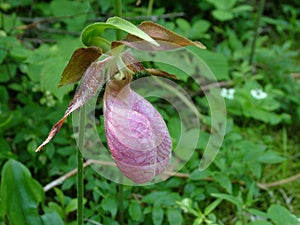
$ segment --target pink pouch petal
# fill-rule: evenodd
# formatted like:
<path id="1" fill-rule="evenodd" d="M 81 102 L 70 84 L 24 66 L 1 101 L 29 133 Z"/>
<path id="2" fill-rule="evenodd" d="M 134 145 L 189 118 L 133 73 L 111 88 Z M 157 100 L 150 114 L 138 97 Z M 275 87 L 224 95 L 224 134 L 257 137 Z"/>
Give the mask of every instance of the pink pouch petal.
<path id="1" fill-rule="evenodd" d="M 129 84 L 127 84 L 120 90 L 116 91 L 111 84 L 119 81 L 111 80 L 107 83 L 104 100 L 104 109 L 105 127 L 108 144 L 112 155 L 118 167 L 125 176 L 137 183 L 143 183 L 150 182 L 156 176 L 163 172 L 167 166 L 171 156 L 172 142 L 166 125 L 162 117 L 156 109 L 145 99 L 130 89 Z"/>

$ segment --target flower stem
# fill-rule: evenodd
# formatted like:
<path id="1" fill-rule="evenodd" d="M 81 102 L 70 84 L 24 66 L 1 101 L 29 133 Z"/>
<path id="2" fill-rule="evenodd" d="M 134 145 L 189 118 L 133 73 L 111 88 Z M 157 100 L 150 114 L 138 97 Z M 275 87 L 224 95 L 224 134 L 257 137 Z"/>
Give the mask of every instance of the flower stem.
<path id="1" fill-rule="evenodd" d="M 81 152 L 81 150 L 83 146 L 83 142 L 85 126 L 85 110 L 83 106 L 80 112 L 80 120 L 79 133 L 79 137 L 77 153 L 77 201 L 78 199 L 77 208 L 77 225 L 83 225 L 83 200 L 84 196 L 83 175 L 83 158 Z"/>
<path id="2" fill-rule="evenodd" d="M 115 16 L 122 17 L 122 0 L 114 0 L 114 10 Z M 116 30 L 116 37 L 118 40 L 121 39 L 121 32 L 120 30 Z"/>
<path id="3" fill-rule="evenodd" d="M 147 11 L 147 16 L 151 16 L 153 8 L 154 0 L 149 0 Z"/>
<path id="4" fill-rule="evenodd" d="M 118 192 L 118 200 L 119 204 L 118 206 L 119 210 L 118 214 L 119 220 L 118 222 L 121 224 L 124 224 L 124 212 L 123 203 L 124 199 L 123 190 L 123 184 L 121 183 L 119 184 L 117 184 Z M 114 4 L 115 10 L 114 9 L 115 15 L 116 16 L 121 17 L 122 15 L 122 0 L 114 0 Z M 117 39 L 121 39 L 121 34 L 120 30 L 116 30 L 116 35 Z M 120 182 L 122 179 L 122 177 L 120 177 Z"/>
<path id="5" fill-rule="evenodd" d="M 118 190 L 118 194 L 119 208 L 119 214 L 118 212 L 119 222 L 120 224 L 124 224 L 124 209 L 123 204 L 124 196 L 123 183 L 122 185 L 121 183 L 117 185 Z M 122 179 L 121 177 L 120 182 Z"/>
<path id="6" fill-rule="evenodd" d="M 258 8 L 258 12 L 255 26 L 254 37 L 252 41 L 251 50 L 249 60 L 249 64 L 252 65 L 254 56 L 255 49 L 255 45 L 258 37 L 258 33 L 260 24 L 260 21 L 262 16 L 265 3 L 265 0 L 260 0 Z"/>

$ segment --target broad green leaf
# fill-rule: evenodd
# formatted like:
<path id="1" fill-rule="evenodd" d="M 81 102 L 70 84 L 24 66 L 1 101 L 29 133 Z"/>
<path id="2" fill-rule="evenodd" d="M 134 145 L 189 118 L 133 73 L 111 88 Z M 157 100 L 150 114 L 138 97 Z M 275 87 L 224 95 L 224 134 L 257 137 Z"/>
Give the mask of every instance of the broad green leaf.
<path id="1" fill-rule="evenodd" d="M 215 17 L 217 20 L 221 21 L 225 21 L 232 20 L 233 18 L 233 13 L 223 10 L 213 10 L 212 14 L 214 18 Z"/>
<path id="2" fill-rule="evenodd" d="M 90 7 L 88 2 L 86 1 L 81 1 L 59 0 L 53 0 L 48 4 L 50 9 L 55 17 L 64 17 L 63 21 L 66 25 L 66 29 L 69 31 L 74 32 L 79 32 L 86 23 L 87 18 Z"/>
<path id="3" fill-rule="evenodd" d="M 181 30 L 186 33 L 187 33 L 189 32 L 191 28 L 190 23 L 186 20 L 182 18 L 178 18 L 177 20 L 176 18 L 176 23 Z"/>
<path id="4" fill-rule="evenodd" d="M 1 186 L 1 199 L 2 209 L 9 221 L 10 225 L 23 225 L 42 224 L 41 218 L 38 212 L 38 207 L 39 203 L 43 200 L 44 196 L 43 190 L 41 185 L 37 181 L 32 178 L 29 170 L 22 164 L 16 160 L 10 159 L 5 164 L 2 171 Z"/>
<path id="5" fill-rule="evenodd" d="M 175 208 L 168 208 L 167 213 L 167 217 L 170 224 L 171 225 L 181 225 L 183 221 L 182 215 L 180 210 Z"/>
<path id="6" fill-rule="evenodd" d="M 82 33 L 81 38 L 83 43 L 87 46 L 97 45 L 102 44 L 102 41 L 107 43 L 107 40 L 103 39 L 103 40 L 96 38 L 101 38 L 102 34 L 106 29 L 110 28 L 114 29 L 118 29 L 126 32 L 150 43 L 156 46 L 160 45 L 146 33 L 137 27 L 133 24 L 119 17 L 113 17 L 108 19 L 105 23 L 103 22 L 98 22 L 90 25 L 85 28 Z"/>
<path id="7" fill-rule="evenodd" d="M 236 4 L 237 0 L 217 0 L 219 1 L 211 0 L 205 0 L 208 2 L 212 4 L 218 9 L 225 10 L 229 10 Z"/>
<path id="8" fill-rule="evenodd" d="M 263 163 L 273 164 L 278 163 L 285 161 L 285 158 L 278 155 L 278 153 L 271 150 L 264 152 L 263 154 L 258 157 L 257 161 Z"/>
<path id="9" fill-rule="evenodd" d="M 213 176 L 213 179 L 217 181 L 230 195 L 232 192 L 232 183 L 230 178 L 225 174 L 220 173 Z"/>
<path id="10" fill-rule="evenodd" d="M 77 39 L 71 38 L 65 38 L 58 41 L 58 43 L 52 46 L 42 45 L 28 56 L 26 63 L 28 66 L 26 72 L 31 80 L 40 83 L 42 90 L 47 90 L 61 101 L 65 95 L 74 89 L 73 85 L 65 86 L 58 88 L 59 83 L 61 78 L 61 74 L 64 68 L 68 62 L 73 51 L 79 44 L 78 37 Z"/>
<path id="11" fill-rule="evenodd" d="M 66 213 L 72 212 L 76 210 L 77 209 L 78 201 L 77 199 L 71 199 L 71 200 L 67 205 L 65 209 Z"/>
<path id="12" fill-rule="evenodd" d="M 112 196 L 110 196 L 108 197 L 103 199 L 101 203 L 101 206 L 105 211 L 109 211 L 110 212 L 112 217 L 114 218 L 115 217 L 118 210 L 118 202 L 116 198 Z"/>
<path id="13" fill-rule="evenodd" d="M 229 79 L 228 72 L 229 72 L 228 63 L 226 59 L 222 54 L 201 49 L 197 48 L 194 46 L 188 46 L 190 47 L 186 47 L 198 56 L 207 64 L 208 68 L 212 71 L 215 76 L 217 80 L 225 80 Z M 201 67 L 200 70 L 202 69 Z"/>
<path id="14" fill-rule="evenodd" d="M 267 212 L 270 219 L 277 225 L 289 224 L 290 225 L 298 225 L 299 223 L 299 222 L 296 216 L 291 213 L 291 212 L 281 205 L 274 204 L 270 206 Z"/>
<path id="15" fill-rule="evenodd" d="M 42 218 L 43 224 L 44 225 L 64 225 L 64 223 L 62 219 L 57 212 L 53 210 L 54 211 L 46 213 L 40 218 Z"/>
<path id="16" fill-rule="evenodd" d="M 61 80 L 59 84 L 59 86 L 61 86 L 79 81 L 82 77 L 84 73 L 91 64 L 91 63 L 95 61 L 100 57 L 101 53 L 101 49 L 97 47 L 89 47 L 87 48 L 82 48 L 76 49 L 64 70 L 62 74 Z"/>
<path id="17" fill-rule="evenodd" d="M 130 202 L 128 210 L 129 214 L 134 221 L 141 221 L 142 217 L 142 210 L 141 205 L 137 202 L 133 201 L 135 202 Z"/>
<path id="18" fill-rule="evenodd" d="M 163 221 L 164 216 L 164 212 L 162 208 L 163 207 L 158 206 L 154 206 L 152 210 L 152 220 L 154 225 L 161 225 Z"/>

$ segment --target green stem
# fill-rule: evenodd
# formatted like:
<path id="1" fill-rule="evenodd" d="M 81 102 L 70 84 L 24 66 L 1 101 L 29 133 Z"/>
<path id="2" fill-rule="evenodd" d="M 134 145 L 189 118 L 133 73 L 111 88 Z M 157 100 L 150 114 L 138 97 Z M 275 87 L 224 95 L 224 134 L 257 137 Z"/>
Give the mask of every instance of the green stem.
<path id="1" fill-rule="evenodd" d="M 151 16 L 153 8 L 154 0 L 149 0 L 147 11 L 147 16 Z"/>
<path id="2" fill-rule="evenodd" d="M 114 10 L 115 16 L 122 17 L 122 0 L 114 0 Z M 118 40 L 121 39 L 121 32 L 120 30 L 116 30 L 116 37 Z"/>
<path id="3" fill-rule="evenodd" d="M 79 136 L 77 154 L 77 198 L 78 202 L 77 209 L 77 224 L 79 225 L 83 225 L 83 209 L 84 187 L 83 182 L 84 184 L 83 177 L 83 158 L 81 152 L 81 150 L 83 146 L 83 142 L 85 126 L 85 111 L 83 106 L 80 113 L 80 117 Z"/>
<path id="4" fill-rule="evenodd" d="M 260 0 L 260 3 L 258 7 L 259 7 L 258 9 L 258 13 L 255 26 L 254 37 L 252 41 L 251 50 L 249 60 L 249 64 L 252 65 L 255 51 L 255 47 L 258 36 L 261 17 L 262 16 L 265 3 L 265 0 Z"/>
<path id="5" fill-rule="evenodd" d="M 118 189 L 118 193 L 119 209 L 119 214 L 118 212 L 119 222 L 120 224 L 124 224 L 124 208 L 123 206 L 124 196 L 123 183 L 122 185 L 121 183 L 117 185 Z M 120 181 L 123 179 L 121 177 Z M 121 176 L 121 174 L 119 175 Z"/>
<path id="6" fill-rule="evenodd" d="M 118 209 L 119 207 L 118 215 L 119 221 L 117 221 L 121 224 L 124 224 L 124 212 L 123 203 L 124 199 L 123 190 L 123 183 L 122 185 L 121 183 L 117 185 L 118 191 L 118 203 L 119 201 Z M 115 16 L 122 17 L 122 0 L 114 0 L 114 4 L 115 10 L 114 9 L 115 15 Z M 116 35 L 117 39 L 121 39 L 121 34 L 120 30 L 116 30 Z M 120 179 L 121 182 L 122 178 L 122 176 Z M 121 177 L 121 174 L 120 175 Z"/>
<path id="7" fill-rule="evenodd" d="M 283 127 L 282 132 L 282 146 L 284 157 L 288 158 L 287 145 L 287 131 L 285 127 Z M 285 160 L 282 164 L 282 169 L 283 175 L 281 176 L 286 177 L 287 166 L 288 160 Z"/>

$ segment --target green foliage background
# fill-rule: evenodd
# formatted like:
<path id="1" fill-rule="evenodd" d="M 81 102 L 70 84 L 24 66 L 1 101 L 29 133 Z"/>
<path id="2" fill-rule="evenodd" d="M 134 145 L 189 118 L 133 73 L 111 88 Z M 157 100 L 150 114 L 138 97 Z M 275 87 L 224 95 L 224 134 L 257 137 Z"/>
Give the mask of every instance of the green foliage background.
<path id="1" fill-rule="evenodd" d="M 300 119 L 300 57 L 299 53 L 300 23 L 300 5 L 297 0 L 266 2 L 260 24 L 256 24 L 260 1 L 249 0 L 149 1 L 123 0 L 123 16 L 136 24 L 144 20 L 152 20 L 188 38 L 201 41 L 208 48 L 206 57 L 223 88 L 235 88 L 234 99 L 225 99 L 228 113 L 226 135 L 220 152 L 212 165 L 203 172 L 198 171 L 199 160 L 209 136 L 208 125 L 204 120 L 197 148 L 191 160 L 181 171 L 181 176 L 175 176 L 164 182 L 149 186 L 139 187 L 124 186 L 121 200 L 118 185 L 102 178 L 89 167 L 85 168 L 85 224 L 152 224 L 156 225 L 167 224 L 175 225 L 186 224 L 231 224 L 266 225 L 299 224 L 300 212 L 299 153 Z M 51 127 L 63 114 L 74 92 L 75 85 L 58 88 L 60 76 L 73 51 L 81 45 L 79 35 L 85 26 L 96 21 L 104 21 L 114 14 L 113 1 L 98 0 L 80 1 L 59 0 L 35 1 L 6 0 L 0 2 L 0 163 L 1 170 L 0 224 L 70 224 L 76 224 L 76 177 L 71 177 L 55 188 L 45 192 L 41 188 L 50 182 L 76 168 L 76 146 L 73 136 L 71 120 L 67 122 L 53 142 L 49 144 L 40 155 L 33 150 L 41 143 Z M 187 90 L 207 120 L 209 116 L 207 103 L 190 80 L 183 76 L 178 83 Z M 178 137 L 178 120 L 165 105 L 160 110 L 166 120 L 172 137 Z M 259 100 L 252 97 L 250 93 L 254 89 L 261 89 L 268 94 L 267 98 Z M 293 176 L 290 182 L 282 182 L 271 187 L 267 184 Z M 252 59 L 251 53 L 256 28 L 259 32 L 254 47 L 255 53 Z M 107 39 L 115 40 L 115 32 L 106 32 Z M 154 99 L 152 104 L 160 106 L 164 104 Z"/>

